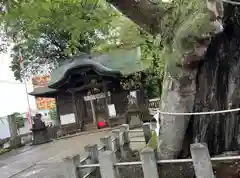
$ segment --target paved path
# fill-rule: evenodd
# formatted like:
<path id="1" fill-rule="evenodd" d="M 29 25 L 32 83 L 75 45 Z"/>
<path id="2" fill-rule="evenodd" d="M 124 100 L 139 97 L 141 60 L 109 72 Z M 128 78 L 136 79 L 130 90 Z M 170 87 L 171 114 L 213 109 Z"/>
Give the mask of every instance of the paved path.
<path id="1" fill-rule="evenodd" d="M 0 156 L 0 178 L 7 178 L 11 177 L 18 178 L 30 178 L 35 178 L 40 177 L 38 178 L 56 177 L 60 177 L 63 175 L 57 175 L 57 171 L 58 173 L 61 165 L 60 163 L 63 158 L 67 156 L 70 156 L 74 154 L 79 154 L 84 157 L 86 153 L 84 151 L 84 147 L 88 144 L 92 144 L 96 143 L 99 144 L 100 138 L 110 134 L 106 131 L 101 132 L 84 135 L 78 136 L 72 138 L 59 140 L 46 144 L 23 149 L 14 152 L 10 152 L 5 155 Z M 46 174 L 49 170 L 52 174 Z M 45 169 L 48 168 L 48 170 Z"/>
<path id="2" fill-rule="evenodd" d="M 93 133 L 60 140 L 54 141 L 50 143 L 37 146 L 28 147 L 19 149 L 0 156 L 0 177 L 3 178 L 61 178 L 65 178 L 64 174 L 65 170 L 64 164 L 62 163 L 62 159 L 75 154 L 79 154 L 83 158 L 87 156 L 84 150 L 84 146 L 95 143 L 100 144 L 100 138 L 112 134 L 106 130 L 101 132 Z M 133 149 L 138 149 L 144 147 L 144 142 L 137 142 L 143 139 L 143 132 L 131 132 L 130 135 L 131 141 L 136 140 L 130 144 Z"/>

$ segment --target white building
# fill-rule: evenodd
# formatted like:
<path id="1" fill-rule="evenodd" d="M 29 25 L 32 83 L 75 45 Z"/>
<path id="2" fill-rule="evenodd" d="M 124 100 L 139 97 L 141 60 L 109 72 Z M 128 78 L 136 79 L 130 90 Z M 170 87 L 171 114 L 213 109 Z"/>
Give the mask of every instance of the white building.
<path id="1" fill-rule="evenodd" d="M 29 111 L 28 107 L 27 96 L 25 86 L 24 84 L 19 82 L 15 80 L 13 73 L 9 67 L 9 66 L 11 62 L 10 54 L 6 54 L 0 54 L 0 118 L 5 118 L 5 116 L 9 115 L 15 112 L 24 113 Z M 6 120 L 7 119 L 1 119 L 0 122 L 0 138 L 8 137 L 10 133 L 9 132 L 8 124 Z M 29 96 L 29 98 L 31 110 L 36 110 L 36 104 L 35 99 L 33 96 Z M 27 87 L 28 92 L 32 92 L 33 88 L 30 82 L 29 84 L 28 82 Z"/>

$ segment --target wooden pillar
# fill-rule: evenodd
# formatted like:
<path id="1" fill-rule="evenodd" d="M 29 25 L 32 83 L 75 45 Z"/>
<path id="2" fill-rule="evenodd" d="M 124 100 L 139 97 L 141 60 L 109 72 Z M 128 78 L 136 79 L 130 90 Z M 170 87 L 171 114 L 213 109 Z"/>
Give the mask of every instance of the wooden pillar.
<path id="1" fill-rule="evenodd" d="M 109 101 L 108 96 L 107 85 L 104 81 L 103 84 L 103 91 L 105 95 L 105 109 L 106 115 L 108 122 L 108 123 L 111 128 L 110 121 L 110 120 L 108 108 L 108 104 L 110 104 Z"/>
<path id="2" fill-rule="evenodd" d="M 70 92 L 72 95 L 72 105 L 74 114 L 77 127 L 77 128 L 81 129 L 80 120 L 78 116 L 77 106 L 76 103 L 77 105 L 76 100 L 76 91 L 75 90 L 71 90 Z"/>
<path id="3" fill-rule="evenodd" d="M 93 119 L 93 123 L 96 124 L 97 124 L 98 120 L 97 119 L 96 110 L 95 103 L 93 99 L 90 100 L 92 115 Z M 94 93 L 92 87 L 90 90 L 92 96 Z"/>
<path id="4" fill-rule="evenodd" d="M 56 123 L 55 123 L 57 127 L 59 127 L 60 129 L 61 125 L 61 122 L 59 110 L 59 100 L 58 96 L 55 97 L 56 107 Z"/>
<path id="5" fill-rule="evenodd" d="M 83 97 L 85 96 L 81 95 L 76 102 L 77 105 L 77 101 L 79 103 L 77 109 L 78 118 L 80 126 L 80 129 L 83 130 L 84 124 L 85 110 L 84 99 Z"/>
<path id="6" fill-rule="evenodd" d="M 83 107 L 82 109 L 83 113 L 83 117 L 87 117 L 87 112 L 86 101 L 84 99 L 84 94 L 82 94 L 81 99 L 82 97 Z"/>
<path id="7" fill-rule="evenodd" d="M 96 124 L 97 124 L 96 112 L 95 105 L 93 100 L 90 100 L 91 107 L 93 119 L 93 123 Z"/>

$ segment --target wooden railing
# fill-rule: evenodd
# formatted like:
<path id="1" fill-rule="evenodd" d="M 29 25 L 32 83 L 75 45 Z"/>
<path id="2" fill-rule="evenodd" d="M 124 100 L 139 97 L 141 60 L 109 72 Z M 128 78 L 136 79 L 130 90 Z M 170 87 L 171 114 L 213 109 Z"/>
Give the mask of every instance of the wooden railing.
<path id="1" fill-rule="evenodd" d="M 150 99 L 148 103 L 148 107 L 150 115 L 154 115 L 159 109 L 160 102 L 160 98 L 153 98 L 155 99 Z"/>

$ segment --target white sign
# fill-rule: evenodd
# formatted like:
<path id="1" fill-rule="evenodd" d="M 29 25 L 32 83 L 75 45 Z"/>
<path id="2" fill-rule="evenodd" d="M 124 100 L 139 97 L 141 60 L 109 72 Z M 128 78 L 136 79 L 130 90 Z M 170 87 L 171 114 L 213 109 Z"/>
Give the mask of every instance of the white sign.
<path id="1" fill-rule="evenodd" d="M 74 113 L 70 113 L 72 114 L 60 115 L 61 125 L 66 125 L 71 123 L 75 123 L 75 117 Z"/>
<path id="2" fill-rule="evenodd" d="M 95 99 L 105 98 L 105 93 L 98 93 L 98 94 L 86 96 L 84 96 L 84 101 L 97 100 Z M 111 96 L 110 92 L 108 92 L 108 96 Z"/>
<path id="3" fill-rule="evenodd" d="M 155 130 L 157 134 L 158 137 L 159 134 L 160 128 L 161 126 L 161 122 L 160 124 L 161 120 L 160 122 L 161 117 L 160 119 L 160 114 L 158 111 L 153 117 L 156 121 L 157 122 L 156 125 L 156 129 Z"/>
<path id="4" fill-rule="evenodd" d="M 130 105 L 137 104 L 137 92 L 135 91 L 131 91 L 129 95 L 128 96 L 128 101 Z"/>
<path id="5" fill-rule="evenodd" d="M 134 97 L 132 98 L 137 98 L 137 92 L 135 91 L 131 91 L 130 94 L 130 96 Z"/>
<path id="6" fill-rule="evenodd" d="M 108 105 L 109 116 L 111 117 L 115 117 L 116 116 L 116 112 L 115 105 L 113 104 L 109 104 L 111 105 Z"/>

